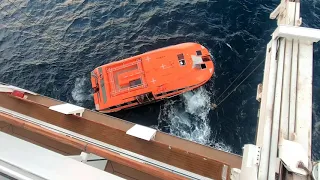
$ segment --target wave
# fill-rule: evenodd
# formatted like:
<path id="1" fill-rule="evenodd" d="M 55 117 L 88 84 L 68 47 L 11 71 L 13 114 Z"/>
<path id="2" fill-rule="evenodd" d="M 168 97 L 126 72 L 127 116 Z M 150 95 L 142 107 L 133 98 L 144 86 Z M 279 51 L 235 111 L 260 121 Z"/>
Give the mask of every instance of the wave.
<path id="1" fill-rule="evenodd" d="M 81 104 L 85 101 L 89 101 L 92 100 L 92 94 L 89 92 L 85 90 L 87 90 L 86 87 L 89 83 L 90 84 L 89 80 L 83 77 L 81 78 L 76 78 L 74 85 L 74 87 L 71 92 L 72 97 L 75 102 L 79 105 L 83 105 Z"/>
<path id="2" fill-rule="evenodd" d="M 213 139 L 211 135 L 211 131 L 209 115 L 211 108 L 210 93 L 203 87 L 198 88 L 198 89 L 191 91 L 182 94 L 178 100 L 174 100 L 170 99 L 165 101 L 165 102 L 160 108 L 160 112 L 158 118 L 159 124 L 157 128 L 159 129 L 162 124 L 166 124 L 166 128 L 168 129 L 170 134 L 185 139 L 199 143 L 204 145 L 208 145 L 213 146 L 218 149 L 223 151 L 232 152 L 232 148 L 226 145 L 222 142 L 216 142 L 216 139 Z"/>

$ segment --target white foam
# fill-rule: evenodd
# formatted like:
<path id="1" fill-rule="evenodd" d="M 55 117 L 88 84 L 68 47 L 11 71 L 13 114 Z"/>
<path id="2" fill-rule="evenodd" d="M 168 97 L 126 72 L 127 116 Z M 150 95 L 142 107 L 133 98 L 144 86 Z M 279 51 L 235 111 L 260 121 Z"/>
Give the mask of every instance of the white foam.
<path id="1" fill-rule="evenodd" d="M 68 6 L 67 5 L 79 4 L 84 2 L 84 0 L 66 0 L 62 5 Z"/>
<path id="2" fill-rule="evenodd" d="M 187 92 L 182 95 L 184 100 L 184 103 L 186 108 L 186 112 L 191 113 L 189 114 L 195 115 L 199 117 L 204 121 L 208 121 L 208 117 L 207 117 L 210 110 L 210 97 L 207 91 L 203 88 L 199 88 L 196 92 Z"/>
<path id="3" fill-rule="evenodd" d="M 71 93 L 72 94 L 72 98 L 78 103 L 85 102 L 83 101 L 89 100 L 91 99 L 91 95 L 86 92 L 85 90 L 85 86 L 87 82 L 86 82 L 86 78 L 82 77 L 83 78 L 76 78 L 75 85 L 74 83 L 74 88 Z"/>
<path id="4" fill-rule="evenodd" d="M 230 146 L 228 146 L 221 142 L 217 142 L 219 143 L 215 143 L 213 144 L 214 148 L 220 150 L 231 153 L 233 152 L 232 149 L 232 147 Z"/>
<path id="5" fill-rule="evenodd" d="M 209 115 L 210 109 L 210 94 L 205 88 L 201 87 L 191 92 L 187 92 L 180 96 L 182 100 L 174 100 L 170 99 L 165 102 L 161 107 L 160 113 L 158 118 L 159 122 L 164 121 L 168 124 L 170 134 L 186 139 L 196 142 L 201 144 L 214 146 L 216 148 L 223 151 L 232 152 L 232 148 L 226 145 L 221 142 L 216 142 L 216 140 L 211 138 L 211 132 Z"/>

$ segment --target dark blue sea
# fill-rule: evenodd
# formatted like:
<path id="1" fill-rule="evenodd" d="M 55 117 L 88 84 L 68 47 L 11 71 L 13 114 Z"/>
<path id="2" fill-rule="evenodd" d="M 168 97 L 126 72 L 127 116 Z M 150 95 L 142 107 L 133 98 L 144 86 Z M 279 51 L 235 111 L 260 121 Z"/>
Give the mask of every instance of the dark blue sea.
<path id="1" fill-rule="evenodd" d="M 257 84 L 263 81 L 263 65 L 242 84 L 214 111 L 210 109 L 210 104 L 215 102 L 224 90 L 241 72 L 251 62 L 250 66 L 232 87 L 232 91 L 265 57 L 265 48 L 276 26 L 276 22 L 269 19 L 269 15 L 275 8 L 281 0 L 121 0 L 0 0 L 0 81 L 22 87 L 53 98 L 83 106 L 90 109 L 94 109 L 90 80 L 90 73 L 95 67 L 165 46 L 186 42 L 197 42 L 208 48 L 213 56 L 216 68 L 215 75 L 208 83 L 198 89 L 175 98 L 150 105 L 111 114 L 129 121 L 149 126 L 174 135 L 230 152 L 241 154 L 243 145 L 255 142 L 258 109 L 259 103 L 255 100 Z M 314 54 L 314 84 L 313 123 L 313 159 L 320 159 L 320 109 L 319 105 L 320 97 L 320 57 L 319 44 L 315 44 Z M 303 26 L 320 28 L 320 0 L 301 0 Z"/>

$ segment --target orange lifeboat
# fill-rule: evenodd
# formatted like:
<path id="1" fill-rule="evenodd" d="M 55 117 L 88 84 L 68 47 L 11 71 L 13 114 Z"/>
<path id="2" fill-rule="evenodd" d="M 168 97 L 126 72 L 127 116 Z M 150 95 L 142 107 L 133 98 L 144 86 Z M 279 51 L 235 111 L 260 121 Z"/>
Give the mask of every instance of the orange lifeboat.
<path id="1" fill-rule="evenodd" d="M 165 98 L 169 98 L 178 95 L 196 88 L 204 84 L 210 79 L 214 72 L 214 65 L 211 59 L 209 51 L 202 45 L 194 43 L 184 43 L 159 49 L 119 61 L 110 63 L 96 68 L 91 72 L 91 81 L 94 92 L 94 99 L 96 110 L 107 113 L 117 111 L 155 102 Z"/>

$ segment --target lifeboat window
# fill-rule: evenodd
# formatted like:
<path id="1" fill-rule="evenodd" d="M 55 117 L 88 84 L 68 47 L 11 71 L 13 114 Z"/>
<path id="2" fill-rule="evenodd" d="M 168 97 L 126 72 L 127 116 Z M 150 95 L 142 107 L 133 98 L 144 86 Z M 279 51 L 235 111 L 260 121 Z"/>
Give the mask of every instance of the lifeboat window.
<path id="1" fill-rule="evenodd" d="M 209 57 L 207 56 L 205 57 L 202 58 L 202 59 L 204 62 L 211 61 Z"/>
<path id="2" fill-rule="evenodd" d="M 179 64 L 182 66 L 186 65 L 185 64 L 185 60 L 179 60 Z"/>
<path id="3" fill-rule="evenodd" d="M 196 54 L 199 56 L 203 55 L 202 54 L 201 50 L 199 50 L 195 52 L 197 53 Z"/>
<path id="4" fill-rule="evenodd" d="M 205 69 L 206 68 L 206 64 L 201 64 L 201 69 Z"/>
<path id="5" fill-rule="evenodd" d="M 139 79 L 133 80 L 129 82 L 130 86 L 130 87 L 134 87 L 142 85 L 142 82 L 140 78 Z"/>
<path id="6" fill-rule="evenodd" d="M 183 60 L 184 59 L 184 55 L 182 54 L 178 54 L 178 56 L 177 54 L 178 60 Z"/>
<path id="7" fill-rule="evenodd" d="M 184 66 L 186 63 L 184 57 L 184 55 L 183 54 L 179 54 L 177 55 L 179 62 L 180 66 Z"/>

